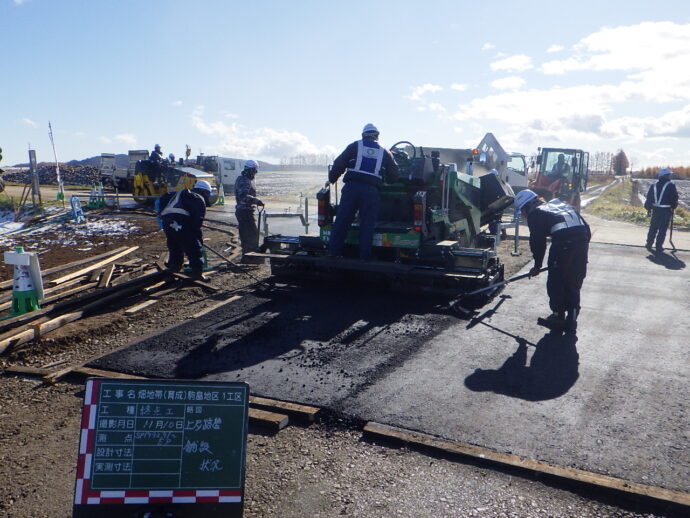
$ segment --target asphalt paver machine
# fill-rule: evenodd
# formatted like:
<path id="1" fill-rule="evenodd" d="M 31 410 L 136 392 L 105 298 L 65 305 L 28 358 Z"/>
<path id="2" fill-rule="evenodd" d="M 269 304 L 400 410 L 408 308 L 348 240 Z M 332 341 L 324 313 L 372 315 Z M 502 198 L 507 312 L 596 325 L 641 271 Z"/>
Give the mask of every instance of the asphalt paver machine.
<path id="1" fill-rule="evenodd" d="M 473 150 L 456 150 L 452 157 L 457 163 L 442 163 L 440 151 L 431 149 L 429 154 L 408 142 L 398 142 L 391 150 L 400 168 L 400 179 L 381 188 L 381 207 L 374 234 L 374 261 L 358 260 L 358 225 L 356 220 L 347 236 L 342 258 L 327 256 L 327 245 L 338 208 L 332 186 L 328 184 L 317 193 L 319 235 L 267 235 L 261 247 L 269 258 L 273 275 L 310 279 L 382 282 L 411 291 L 455 295 L 470 289 L 488 285 L 503 280 L 503 268 L 490 235 L 481 229 L 514 202 L 512 189 L 496 175 L 473 176 Z"/>

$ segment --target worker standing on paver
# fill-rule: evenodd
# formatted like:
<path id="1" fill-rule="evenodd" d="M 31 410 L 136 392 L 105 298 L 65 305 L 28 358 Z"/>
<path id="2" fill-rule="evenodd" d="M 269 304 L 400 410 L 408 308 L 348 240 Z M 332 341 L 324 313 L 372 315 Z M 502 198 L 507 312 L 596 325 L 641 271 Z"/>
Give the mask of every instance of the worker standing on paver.
<path id="1" fill-rule="evenodd" d="M 203 222 L 211 193 L 211 185 L 203 180 L 198 180 L 192 190 L 184 189 L 174 192 L 167 193 L 160 197 L 159 209 L 167 244 L 169 256 L 165 265 L 167 269 L 178 273 L 182 267 L 185 255 L 187 256 L 192 278 L 203 279 L 202 273 L 203 267 L 203 240 L 201 227 Z"/>
<path id="2" fill-rule="evenodd" d="M 678 194 L 676 186 L 671 180 L 672 171 L 668 168 L 663 168 L 658 170 L 658 181 L 653 184 L 648 191 L 644 206 L 651 218 L 650 225 L 646 241 L 646 248 L 652 252 L 652 246 L 655 240 L 656 252 L 663 252 L 663 244 L 665 240 L 667 230 L 675 209 L 678 207 Z"/>
<path id="3" fill-rule="evenodd" d="M 257 251 L 259 235 L 255 213 L 257 206 L 263 208 L 264 204 L 260 199 L 256 197 L 256 189 L 254 179 L 258 171 L 258 165 L 256 161 L 252 160 L 246 160 L 242 174 L 237 178 L 235 185 L 236 207 L 235 213 L 238 223 L 242 252 L 243 253 L 241 262 L 246 263 L 260 262 L 244 255 L 247 253 Z"/>
<path id="4" fill-rule="evenodd" d="M 340 256 L 348 232 L 357 212 L 359 212 L 359 235 L 360 259 L 371 260 L 373 256 L 373 236 L 380 205 L 380 197 L 379 190 L 385 180 L 390 183 L 399 177 L 399 169 L 390 151 L 380 146 L 378 142 L 379 130 L 372 124 L 366 124 L 362 132 L 362 139 L 352 143 L 335 159 L 329 174 L 329 180 L 332 185 L 346 170 L 340 203 L 329 241 L 329 255 Z"/>
<path id="5" fill-rule="evenodd" d="M 547 203 L 531 190 L 526 189 L 517 193 L 515 197 L 516 213 L 526 213 L 530 234 L 530 246 L 534 259 L 534 265 L 530 271 L 530 276 L 538 276 L 546 251 L 547 237 L 551 235 L 551 245 L 547 263 L 548 267 L 547 292 L 552 313 L 549 317 L 537 321 L 542 325 L 554 330 L 576 331 L 577 319 L 580 309 L 580 292 L 587 270 L 589 242 L 591 238 L 591 232 L 587 223 L 572 207 L 556 198 Z"/>

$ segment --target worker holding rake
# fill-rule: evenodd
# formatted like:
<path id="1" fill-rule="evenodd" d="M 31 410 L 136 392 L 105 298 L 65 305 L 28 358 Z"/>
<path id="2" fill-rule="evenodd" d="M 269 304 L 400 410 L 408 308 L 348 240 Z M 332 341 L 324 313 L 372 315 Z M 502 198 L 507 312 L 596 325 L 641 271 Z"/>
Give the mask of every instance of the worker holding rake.
<path id="1" fill-rule="evenodd" d="M 517 193 L 515 197 L 516 213 L 526 213 L 530 234 L 530 246 L 534 259 L 534 265 L 530 271 L 530 276 L 539 275 L 546 251 L 547 237 L 551 236 L 551 245 L 547 262 L 548 266 L 547 291 L 552 314 L 545 319 L 539 318 L 538 323 L 553 330 L 575 332 L 577 325 L 577 319 L 580 309 L 580 291 L 586 274 L 589 242 L 591 238 L 590 228 L 584 220 L 572 207 L 558 199 L 546 202 L 531 190 L 526 189 Z"/>

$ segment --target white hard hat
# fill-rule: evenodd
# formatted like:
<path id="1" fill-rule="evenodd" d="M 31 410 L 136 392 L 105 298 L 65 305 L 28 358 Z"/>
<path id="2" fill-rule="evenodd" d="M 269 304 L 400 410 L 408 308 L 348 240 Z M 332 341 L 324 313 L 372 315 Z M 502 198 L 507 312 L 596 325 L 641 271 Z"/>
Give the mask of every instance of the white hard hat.
<path id="1" fill-rule="evenodd" d="M 673 171 L 669 168 L 662 168 L 658 170 L 658 177 L 661 178 L 662 176 L 669 175 L 673 174 Z"/>
<path id="2" fill-rule="evenodd" d="M 258 165 L 256 161 L 252 160 L 247 160 L 244 165 L 245 168 L 248 169 L 257 169 L 258 171 Z"/>
<path id="3" fill-rule="evenodd" d="M 497 170 L 495 169 L 491 169 L 489 172 L 489 174 L 492 174 L 498 176 L 499 174 Z"/>
<path id="4" fill-rule="evenodd" d="M 210 183 L 204 180 L 197 180 L 194 186 L 194 189 L 198 189 L 207 191 L 209 193 L 213 192 Z"/>
<path id="5" fill-rule="evenodd" d="M 528 203 L 532 201 L 537 198 L 537 194 L 527 188 L 518 192 L 515 196 L 514 201 L 517 215 L 519 214 L 524 206 Z"/>
<path id="6" fill-rule="evenodd" d="M 379 131 L 375 125 L 371 123 L 367 123 L 364 127 L 362 131 L 362 134 L 379 134 Z"/>

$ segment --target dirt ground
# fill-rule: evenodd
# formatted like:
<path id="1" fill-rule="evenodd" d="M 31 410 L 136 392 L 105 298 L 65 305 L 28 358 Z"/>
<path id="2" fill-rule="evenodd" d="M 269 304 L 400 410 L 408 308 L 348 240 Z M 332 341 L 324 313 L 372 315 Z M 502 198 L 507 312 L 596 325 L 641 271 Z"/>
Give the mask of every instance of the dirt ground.
<path id="1" fill-rule="evenodd" d="M 664 513 L 580 487 L 567 487 L 523 473 L 501 470 L 482 463 L 463 461 L 372 441 L 362 436 L 361 423 L 353 423 L 341 416 L 325 414 L 310 426 L 291 426 L 274 435 L 252 427 L 248 440 L 245 517 L 355 516 L 360 517 L 433 517 L 476 516 L 499 517 L 619 517 L 660 516 Z M 50 386 L 29 377 L 1 376 L 0 387 L 0 516 L 11 518 L 63 518 L 71 515 L 84 380 L 69 378 Z M 209 282 L 221 290 L 210 296 L 199 287 L 187 288 L 161 298 L 158 303 L 134 315 L 125 316 L 122 308 L 67 325 L 26 349 L 0 359 L 0 367 L 11 365 L 43 366 L 63 362 L 62 366 L 82 363 L 105 354 L 147 334 L 175 324 L 236 291 L 249 287 L 254 281 L 244 275 L 225 270 L 212 276 Z M 163 236 L 151 219 L 140 219 L 134 232 L 91 239 L 89 251 L 77 251 L 74 246 L 54 244 L 41 258 L 43 269 L 128 244 L 142 247 L 131 256 L 153 262 L 165 248 Z M 531 259 L 525 242 L 521 244 L 522 256 L 511 257 L 513 242 L 504 242 L 499 249 L 509 277 Z M 227 232 L 205 231 L 210 246 L 225 248 L 232 238 Z M 270 275 L 266 266 L 253 267 L 252 274 L 263 278 Z M 122 304 L 130 307 L 134 300 Z"/>

